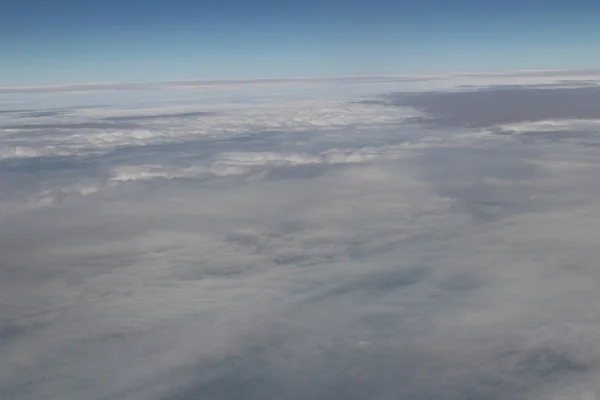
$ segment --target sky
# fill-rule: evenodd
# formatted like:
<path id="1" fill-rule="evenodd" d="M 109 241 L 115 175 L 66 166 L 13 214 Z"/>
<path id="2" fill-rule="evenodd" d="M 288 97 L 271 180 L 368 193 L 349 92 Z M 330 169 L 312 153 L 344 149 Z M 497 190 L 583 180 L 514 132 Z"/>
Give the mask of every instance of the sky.
<path id="1" fill-rule="evenodd" d="M 600 62 L 597 49 L 600 44 L 600 5 L 594 0 L 559 1 L 555 0 L 460 1 L 442 0 L 304 1 L 300 2 L 267 0 L 251 1 L 240 0 L 206 1 L 113 0 L 84 2 L 72 0 L 44 1 L 40 0 L 14 1 L 3 2 L 0 29 L 0 85 L 6 86 L 109 81 L 164 81 L 168 80 L 331 75 L 366 73 L 412 73 L 466 70 L 553 68 L 592 68 Z"/>

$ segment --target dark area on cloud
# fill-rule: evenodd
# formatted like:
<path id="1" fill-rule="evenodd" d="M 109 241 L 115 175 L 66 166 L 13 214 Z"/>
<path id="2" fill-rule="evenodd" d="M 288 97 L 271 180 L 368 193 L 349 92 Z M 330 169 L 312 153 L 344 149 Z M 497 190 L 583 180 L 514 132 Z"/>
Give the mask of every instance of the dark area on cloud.
<path id="1" fill-rule="evenodd" d="M 21 326 L 14 324 L 8 323 L 4 323 L 0 328 L 0 342 L 7 342 L 14 338 L 18 338 L 19 336 L 23 336 L 25 333 L 25 328 Z"/>
<path id="2" fill-rule="evenodd" d="M 372 295 L 382 295 L 389 291 L 396 291 L 408 288 L 424 280 L 428 274 L 428 268 L 425 266 L 410 268 L 400 269 L 372 274 L 368 274 L 358 277 L 355 281 L 342 283 L 318 295 L 314 300 L 321 301 L 333 297 L 337 297 L 352 293 L 356 293 L 360 294 L 364 293 Z"/>
<path id="3" fill-rule="evenodd" d="M 523 143 L 535 141 L 537 139 L 542 139 L 548 141 L 563 141 L 566 139 L 572 139 L 583 145 L 589 144 L 585 142 L 588 142 L 594 139 L 598 140 L 598 131 L 591 128 L 588 130 L 574 130 L 570 129 L 556 130 L 551 130 L 538 132 L 532 131 L 519 132 L 522 136 Z M 504 135 L 512 135 L 516 133 L 515 131 L 507 129 L 501 129 L 493 128 L 488 131 L 493 134 Z"/>
<path id="4" fill-rule="evenodd" d="M 334 167 L 322 164 L 316 164 L 314 165 L 288 166 L 279 166 L 268 171 L 266 177 L 272 180 L 306 179 L 311 179 L 328 172 Z"/>
<path id="5" fill-rule="evenodd" d="M 444 126 L 460 126 L 480 128 L 500 124 L 553 119 L 589 119 L 600 118 L 600 87 L 558 89 L 520 88 L 509 87 L 499 88 L 493 88 L 473 91 L 443 92 L 401 93 L 389 95 L 383 104 L 409 107 L 413 107 L 427 113 L 426 121 L 432 122 Z"/>
<path id="6" fill-rule="evenodd" d="M 497 77 L 550 77 L 573 76 L 585 76 L 596 75 L 600 73 L 600 70 L 596 69 L 580 69 L 578 70 L 560 70 L 520 71 L 484 72 L 472 72 L 474 73 L 467 72 L 458 75 L 476 77 L 488 77 L 492 78 Z"/>
<path id="7" fill-rule="evenodd" d="M 19 115 L 19 117 L 24 118 L 36 118 L 45 117 L 62 116 L 67 114 L 67 112 L 65 111 L 56 110 L 54 111 L 45 111 L 29 112 Z"/>
<path id="8" fill-rule="evenodd" d="M 200 117 L 213 116 L 218 114 L 214 112 L 203 112 L 199 111 L 197 112 L 186 112 L 167 114 L 138 115 L 129 115 L 109 117 L 104 119 L 111 121 L 128 121 L 147 120 L 168 119 L 172 118 L 173 119 L 181 118 Z"/>
<path id="9" fill-rule="evenodd" d="M 489 89 L 523 89 L 540 88 L 544 89 L 561 88 L 595 87 L 600 86 L 600 81 L 594 80 L 564 80 L 554 83 L 526 84 L 500 85 L 493 85 L 486 87 Z M 457 87 L 464 88 L 472 88 L 481 89 L 481 85 L 460 85 Z"/>
<path id="10" fill-rule="evenodd" d="M 338 346 L 315 357 L 311 364 L 295 367 L 279 360 L 278 351 L 286 355 L 286 349 L 268 348 L 250 349 L 249 351 L 198 370 L 199 382 L 165 398 L 171 400 L 184 400 L 201 398 L 222 399 L 252 399 L 277 398 L 285 400 L 305 399 L 340 400 L 419 398 L 430 400 L 468 400 L 535 397 L 536 385 L 542 386 L 549 380 L 567 380 L 572 376 L 586 372 L 586 366 L 564 354 L 553 354 L 551 350 L 540 350 L 527 356 L 517 350 L 513 351 L 514 359 L 502 360 L 502 354 L 489 354 L 498 364 L 498 371 L 475 370 L 468 376 L 446 377 L 441 374 L 435 362 L 439 361 L 424 348 L 408 344 L 404 346 L 387 346 L 377 350 L 357 349 L 350 346 Z M 210 380 L 202 377 L 218 375 Z M 318 365 L 318 372 L 310 369 Z M 499 373 L 503 369 L 514 372 Z"/>
<path id="11" fill-rule="evenodd" d="M 36 118 L 47 117 L 62 116 L 70 114 L 74 111 L 78 110 L 82 110 L 96 108 L 101 108 L 106 106 L 100 105 L 90 105 L 86 106 L 81 106 L 65 107 L 54 109 L 26 109 L 4 110 L 0 110 L 0 115 L 5 114 L 14 114 L 21 118 Z"/>
<path id="12" fill-rule="evenodd" d="M 28 112 L 32 111 L 34 110 L 29 110 L 18 109 L 14 110 L 0 110 L 0 114 L 16 114 Z"/>
<path id="13" fill-rule="evenodd" d="M 139 129 L 140 125 L 122 122 L 84 122 L 78 123 L 72 122 L 74 123 L 51 123 L 29 124 L 16 124 L 0 126 L 0 129 L 19 129 L 26 130 L 49 129 Z"/>
<path id="14" fill-rule="evenodd" d="M 475 152 L 470 149 L 445 149 L 441 151 L 431 151 L 418 159 L 423 178 L 432 183 L 434 190 L 442 197 L 454 199 L 453 207 L 458 211 L 467 213 L 476 222 L 494 221 L 528 212 L 539 211 L 546 206 L 531 201 L 530 197 L 538 189 L 532 183 L 544 177 L 546 173 L 542 168 L 530 161 L 536 156 L 536 151 L 528 148 L 509 148 L 482 149 Z"/>
<path id="15" fill-rule="evenodd" d="M 98 158 L 92 157 L 70 156 L 48 156 L 44 157 L 19 158 L 0 160 L 0 173 L 4 172 L 9 173 L 26 173 L 31 175 L 40 174 L 49 171 L 55 171 L 64 173 L 79 174 L 89 174 L 95 172 L 103 163 Z"/>

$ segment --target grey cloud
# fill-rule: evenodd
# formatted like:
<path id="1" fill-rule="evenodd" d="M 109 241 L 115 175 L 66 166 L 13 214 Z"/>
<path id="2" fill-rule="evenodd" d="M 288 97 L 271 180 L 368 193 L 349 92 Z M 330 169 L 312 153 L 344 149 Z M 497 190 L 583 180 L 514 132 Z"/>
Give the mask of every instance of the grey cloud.
<path id="1" fill-rule="evenodd" d="M 47 117 L 62 116 L 66 114 L 66 112 L 64 111 L 60 111 L 56 110 L 58 111 L 48 111 L 28 112 L 20 115 L 21 118 L 34 118 Z"/>
<path id="2" fill-rule="evenodd" d="M 107 122 L 86 122 L 78 123 L 72 122 L 74 123 L 51 123 L 29 124 L 24 124 L 0 125 L 0 129 L 17 129 L 28 130 L 51 129 L 140 129 L 139 125 L 129 123 Z"/>
<path id="3" fill-rule="evenodd" d="M 65 116 L 74 112 L 81 110 L 91 109 L 105 107 L 104 105 L 95 105 L 83 106 L 79 106 L 67 107 L 59 107 L 59 108 L 50 110 L 46 109 L 34 109 L 36 108 L 28 109 L 0 110 L 0 115 L 16 116 L 22 118 L 32 118 L 55 117 Z"/>
<path id="4" fill-rule="evenodd" d="M 281 166 L 268 171 L 267 176 L 270 179 L 276 180 L 299 179 L 311 179 L 328 172 L 332 167 L 328 165 L 319 164 L 315 165 L 295 166 Z"/>
<path id="5" fill-rule="evenodd" d="M 301 399 L 309 397 L 316 399 L 355 399 L 374 398 L 381 399 L 414 398 L 437 399 L 479 399 L 511 397 L 535 397 L 536 387 L 527 387 L 534 381 L 539 383 L 549 379 L 563 379 L 571 374 L 582 372 L 584 368 L 568 359 L 547 355 L 532 354 L 529 358 L 515 360 L 513 364 L 503 364 L 503 368 L 516 369 L 509 376 L 482 371 L 474 371 L 470 377 L 446 378 L 436 375 L 435 359 L 428 360 L 430 364 L 414 365 L 415 360 L 428 359 L 427 351 L 390 346 L 369 354 L 351 346 L 340 346 L 313 360 L 328 374 L 313 374 L 298 369 L 271 359 L 276 348 L 264 352 L 252 350 L 231 359 L 226 363 L 199 370 L 197 375 L 205 376 L 212 372 L 222 370 L 213 380 L 203 380 L 166 398 L 171 399 L 188 399 L 202 397 L 218 399 L 235 399 L 241 397 L 252 399 L 261 399 L 272 396 L 283 399 Z M 538 371 L 532 374 L 531 369 Z"/>
<path id="6" fill-rule="evenodd" d="M 73 84 L 50 86 L 28 87 L 6 87 L 0 88 L 0 94 L 24 94 L 47 93 L 75 92 L 96 91 L 119 90 L 149 90 L 153 89 L 151 86 L 143 84 L 122 83 L 124 84 Z"/>
<path id="7" fill-rule="evenodd" d="M 213 112 L 183 112 L 181 113 L 164 114 L 142 115 L 132 115 L 118 116 L 106 118 L 106 120 L 111 121 L 126 121 L 149 120 L 153 120 L 175 118 L 205 117 L 217 115 Z"/>
<path id="8" fill-rule="evenodd" d="M 475 72 L 471 73 L 467 72 L 462 74 L 463 76 L 476 77 L 499 77 L 497 76 L 506 77 L 550 77 L 573 76 L 592 76 L 600 74 L 600 70 L 594 69 L 581 69 L 577 70 L 552 70 L 530 71 L 518 71 L 482 72 Z"/>
<path id="9" fill-rule="evenodd" d="M 510 146 L 497 146 L 492 149 L 482 149 L 475 152 L 470 149 L 459 148 L 440 151 L 432 151 L 419 157 L 418 162 L 421 166 L 420 173 L 428 180 L 439 195 L 453 199 L 455 209 L 465 212 L 477 221 L 489 221 L 513 216 L 540 209 L 543 205 L 536 202 L 531 202 L 530 197 L 537 190 L 536 183 L 548 174 L 545 170 L 533 162 L 538 155 L 535 149 Z"/>
<path id="10" fill-rule="evenodd" d="M 13 110 L 0 110 L 0 115 L 5 114 L 16 114 L 33 111 L 34 110 L 28 110 L 17 109 Z"/>
<path id="11" fill-rule="evenodd" d="M 500 85 L 493 85 L 486 87 L 489 89 L 542 89 L 565 88 L 594 87 L 600 86 L 600 81 L 596 80 L 561 80 L 554 83 L 526 84 Z M 467 84 L 465 85 L 460 85 L 457 87 L 464 88 L 472 88 L 481 89 L 480 85 Z"/>
<path id="12" fill-rule="evenodd" d="M 386 271 L 381 273 L 362 276 L 354 282 L 345 283 L 328 290 L 324 293 L 319 295 L 315 300 L 323 300 L 328 298 L 346 295 L 355 292 L 369 292 L 380 295 L 388 291 L 395 292 L 416 284 L 424 280 L 427 276 L 427 267 L 412 268 Z"/>
<path id="13" fill-rule="evenodd" d="M 473 135 L 469 129 L 423 128 L 413 123 L 328 129 L 245 131 L 224 135 L 175 136 L 170 142 L 144 139 L 99 152 L 8 158 L 0 161 L 0 360 L 0 396 L 18 400 L 65 398 L 148 400 L 321 399 L 327 400 L 472 399 L 558 400 L 599 393 L 598 268 L 598 148 L 568 145 L 563 141 L 523 141 L 500 135 Z M 446 94 L 429 93 L 424 98 L 447 107 Z M 508 89 L 495 104 L 508 101 L 522 92 Z M 202 173 L 215 163 L 223 167 L 221 175 Z"/>
<path id="14" fill-rule="evenodd" d="M 54 93 L 69 92 L 110 91 L 158 90 L 163 89 L 183 87 L 206 87 L 228 85 L 246 85 L 255 86 L 279 84 L 326 83 L 324 84 L 337 83 L 346 84 L 388 82 L 419 82 L 445 79 L 442 77 L 429 76 L 424 77 L 414 76 L 392 76 L 378 75 L 374 76 L 364 75 L 359 75 L 355 76 L 346 76 L 294 78 L 274 78 L 252 79 L 220 80 L 200 80 L 172 81 L 149 83 L 122 83 L 106 84 L 102 83 L 94 84 L 70 84 L 50 86 L 26 87 L 0 87 L 0 94 Z"/>
<path id="15" fill-rule="evenodd" d="M 27 246 L 2 252 L 4 264 L 19 268 L 4 269 L 3 280 L 18 287 L 2 296 L 16 306 L 12 318 L 18 318 L 27 307 L 46 298 L 69 318 L 38 333 L 14 332 L 6 357 L 31 349 L 20 356 L 36 366 L 40 351 L 50 352 L 60 374 L 75 371 L 79 383 L 67 379 L 48 387 L 59 377 L 40 364 L 6 387 L 4 393 L 22 393 L 15 398 L 34 398 L 42 393 L 93 393 L 98 397 L 132 398 L 163 381 L 152 397 L 180 399 L 204 398 L 221 399 L 277 397 L 284 399 L 369 397 L 379 399 L 420 396 L 455 399 L 509 396 L 520 399 L 555 382 L 565 385 L 572 379 L 595 369 L 594 363 L 563 347 L 538 343 L 535 327 L 527 328 L 532 308 L 526 308 L 509 327 L 532 341 L 531 345 L 504 344 L 506 332 L 484 323 L 479 327 L 444 322 L 448 318 L 468 312 L 497 311 L 500 324 L 504 306 L 486 300 L 496 286 L 502 296 L 507 288 L 481 270 L 482 264 L 463 250 L 489 245 L 494 240 L 483 235 L 489 228 L 462 227 L 461 219 L 444 227 L 453 218 L 450 209 L 432 210 L 443 218 L 429 227 L 424 226 L 427 215 L 412 214 L 429 201 L 425 196 L 411 205 L 410 220 L 394 208 L 403 202 L 407 180 L 393 175 L 412 163 L 391 165 L 383 186 L 361 188 L 377 170 L 366 170 L 365 180 L 342 170 L 303 181 L 270 183 L 225 188 L 226 198 L 211 188 L 191 188 L 183 182 L 152 187 L 136 184 L 105 198 L 91 199 L 40 213 L 34 218 L 15 218 Z M 401 241 L 383 252 L 368 253 L 381 237 L 424 232 L 444 230 L 455 243 L 433 240 L 411 245 Z M 135 359 L 148 357 L 144 342 L 165 360 L 143 370 Z M 34 343 L 43 343 L 43 336 L 63 335 L 65 342 L 55 349 L 49 343 L 37 351 Z M 202 305 L 202 293 L 214 293 L 213 284 L 223 297 L 219 302 Z M 231 324 L 223 338 L 201 339 L 222 324 Z M 148 333 L 127 332 L 127 319 L 151 318 L 132 329 Z M 359 262 L 347 262 L 351 249 L 365 248 Z M 72 289 L 55 292 L 51 281 L 70 282 Z M 117 360 L 128 368 L 121 378 L 111 372 Z M 502 246 L 483 261 L 511 252 Z M 203 355 L 203 349 L 225 346 L 215 355 Z M 469 342 L 472 336 L 486 335 L 486 344 Z M 20 242 L 15 232 L 6 232 L 11 243 Z M 307 264 L 293 255 L 316 259 Z M 165 312 L 166 322 L 151 322 Z M 542 313 L 537 323 L 551 324 Z M 329 210 L 343 211 L 338 220 Z M 80 340 L 89 350 L 78 352 Z M 154 300 L 144 296 L 146 286 Z M 226 297 L 239 290 L 241 297 Z"/>
<path id="16" fill-rule="evenodd" d="M 388 96 L 388 104 L 414 107 L 427 113 L 434 122 L 444 125 L 454 125 L 472 127 L 485 127 L 499 124 L 552 119 L 587 119 L 600 118 L 600 88 L 592 87 L 588 88 L 560 89 L 496 88 L 482 90 L 453 92 L 429 92 L 406 94 L 401 93 Z"/>

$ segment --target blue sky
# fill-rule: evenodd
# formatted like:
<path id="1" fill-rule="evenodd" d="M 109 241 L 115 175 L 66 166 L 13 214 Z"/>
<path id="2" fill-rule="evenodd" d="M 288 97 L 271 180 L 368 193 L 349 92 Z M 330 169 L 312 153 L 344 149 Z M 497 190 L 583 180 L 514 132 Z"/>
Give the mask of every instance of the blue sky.
<path id="1" fill-rule="evenodd" d="M 456 70 L 543 68 L 593 68 L 600 65 L 600 2 L 589 0 L 508 0 L 501 2 L 462 0 L 361 1 L 309 0 L 300 2 L 265 0 L 169 1 L 106 0 L 102 1 L 48 0 L 9 0 L 3 6 L 0 22 L 0 85 L 18 85 L 108 81 L 147 81 L 203 78 L 216 79 L 370 73 L 411 73 Z"/>

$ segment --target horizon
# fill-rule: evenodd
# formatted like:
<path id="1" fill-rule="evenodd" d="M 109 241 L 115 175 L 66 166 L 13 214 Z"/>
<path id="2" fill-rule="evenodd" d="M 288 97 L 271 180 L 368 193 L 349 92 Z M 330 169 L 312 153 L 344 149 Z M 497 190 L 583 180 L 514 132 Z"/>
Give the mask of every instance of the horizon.
<path id="1" fill-rule="evenodd" d="M 135 89 L 139 86 L 148 85 L 154 85 L 191 84 L 195 85 L 230 84 L 270 84 L 302 82 L 306 82 L 354 79 L 380 79 L 384 78 L 397 79 L 446 79 L 450 77 L 481 77 L 496 76 L 500 77 L 513 74 L 524 77 L 530 74 L 540 74 L 544 76 L 567 73 L 571 79 L 575 76 L 595 76 L 600 72 L 600 68 L 542 68 L 520 69 L 473 69 L 453 70 L 442 72 L 387 73 L 362 73 L 327 75 L 310 75 L 266 76 L 227 78 L 208 78 L 200 77 L 184 79 L 160 80 L 98 81 L 70 81 L 42 84 L 24 85 L 20 84 L 10 85 L 0 85 L 0 93 L 15 93 L 20 90 L 49 91 L 56 89 L 73 89 L 73 91 L 102 90 L 121 90 L 121 86 L 131 89 Z"/>

